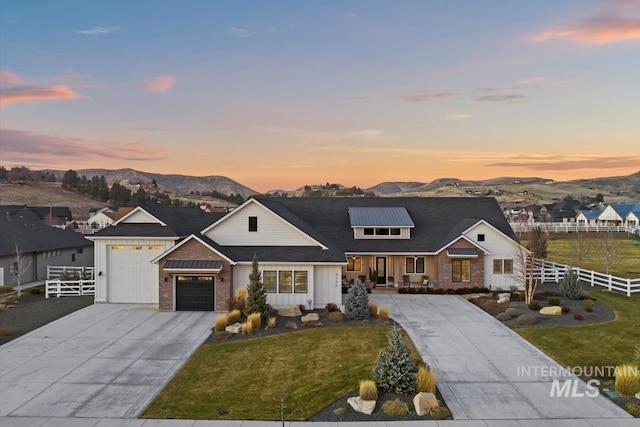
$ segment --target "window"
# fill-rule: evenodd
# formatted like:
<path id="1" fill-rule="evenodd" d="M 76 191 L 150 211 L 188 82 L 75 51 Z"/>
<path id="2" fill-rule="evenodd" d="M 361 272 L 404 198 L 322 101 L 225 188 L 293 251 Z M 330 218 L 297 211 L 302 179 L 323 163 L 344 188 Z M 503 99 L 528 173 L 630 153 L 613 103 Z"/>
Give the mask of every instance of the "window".
<path id="1" fill-rule="evenodd" d="M 376 235 L 389 235 L 389 229 L 387 228 L 380 228 L 376 229 Z"/>
<path id="2" fill-rule="evenodd" d="M 374 235 L 374 229 L 372 228 L 364 228 L 363 231 L 363 235 L 370 236 Z"/>
<path id="3" fill-rule="evenodd" d="M 307 293 L 308 288 L 307 271 L 294 271 L 294 293 Z"/>
<path id="4" fill-rule="evenodd" d="M 495 259 L 493 262 L 493 274 L 513 274 L 513 259 Z"/>
<path id="5" fill-rule="evenodd" d="M 485 234 L 478 234 L 477 237 L 477 241 L 479 241 L 480 242 L 485 241 Z"/>
<path id="6" fill-rule="evenodd" d="M 258 230 L 258 218 L 255 216 L 252 216 L 248 217 L 248 231 L 251 232 L 257 232 Z"/>
<path id="7" fill-rule="evenodd" d="M 151 250 L 163 250 L 163 246 L 156 245 L 154 246 L 149 246 L 148 249 Z"/>
<path id="8" fill-rule="evenodd" d="M 77 254 L 73 253 L 71 255 L 71 262 L 75 262 L 76 260 L 76 255 Z"/>
<path id="9" fill-rule="evenodd" d="M 504 262 L 503 266 L 503 270 L 505 274 L 513 274 L 513 260 L 511 259 L 505 259 Z"/>
<path id="10" fill-rule="evenodd" d="M 496 259 L 494 260 L 493 261 L 493 273 L 496 274 L 502 274 L 502 260 L 500 259 Z"/>
<path id="11" fill-rule="evenodd" d="M 292 272 L 290 271 L 279 271 L 279 290 L 278 288 L 279 293 L 291 293 L 292 291 Z"/>
<path id="12" fill-rule="evenodd" d="M 390 231 L 390 235 L 399 236 L 401 235 L 401 230 L 398 228 L 391 228 Z"/>
<path id="13" fill-rule="evenodd" d="M 83 254 L 83 248 L 79 248 L 78 250 L 77 248 L 77 253 L 79 254 Z"/>
<path id="14" fill-rule="evenodd" d="M 405 273 L 412 273 L 425 274 L 425 257 L 405 257 Z"/>
<path id="15" fill-rule="evenodd" d="M 462 260 L 452 260 L 452 282 L 470 282 L 471 270 L 471 261 L 466 259 Z"/>
<path id="16" fill-rule="evenodd" d="M 111 250 L 124 250 L 125 248 L 125 246 L 115 245 L 113 246 L 111 246 Z"/>
<path id="17" fill-rule="evenodd" d="M 353 271 L 351 272 L 358 271 L 362 271 L 362 268 L 361 257 L 357 257 L 353 256 L 355 257 L 349 257 L 348 260 L 347 271 Z"/>
<path id="18" fill-rule="evenodd" d="M 263 271 L 263 283 L 266 293 L 277 293 L 277 271 Z"/>
<path id="19" fill-rule="evenodd" d="M 129 249 L 131 250 L 138 251 L 143 249 L 143 247 L 141 246 L 130 246 Z"/>

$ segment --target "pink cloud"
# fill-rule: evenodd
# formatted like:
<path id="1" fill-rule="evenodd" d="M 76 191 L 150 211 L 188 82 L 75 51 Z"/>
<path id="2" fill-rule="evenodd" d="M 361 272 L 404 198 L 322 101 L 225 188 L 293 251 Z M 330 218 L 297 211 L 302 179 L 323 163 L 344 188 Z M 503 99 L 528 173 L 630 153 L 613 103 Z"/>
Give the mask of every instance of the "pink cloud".
<path id="1" fill-rule="evenodd" d="M 163 92 L 168 90 L 172 88 L 176 81 L 175 77 L 170 75 L 165 76 L 160 76 L 153 79 L 147 80 L 143 80 L 141 83 L 143 87 L 150 91 L 155 92 Z"/>
<path id="2" fill-rule="evenodd" d="M 1 129 L 0 134 L 0 144 L 2 148 L 4 162 L 27 163 L 44 163 L 67 162 L 70 157 L 78 161 L 108 159 L 139 161 L 148 161 L 161 159 L 166 150 L 157 149 L 140 142 L 97 142 L 81 138 L 70 137 L 48 134 L 16 129 Z"/>
<path id="3" fill-rule="evenodd" d="M 54 86 L 19 86 L 0 89 L 0 105 L 7 105 L 19 102 L 25 102 L 44 101 L 66 99 L 79 99 L 81 96 L 65 85 L 56 85 Z"/>
<path id="4" fill-rule="evenodd" d="M 412 95 L 401 95 L 396 98 L 407 102 L 418 103 L 433 99 L 441 99 L 453 96 L 453 93 L 447 92 L 443 92 L 439 93 L 420 93 Z"/>
<path id="5" fill-rule="evenodd" d="M 486 165 L 492 167 L 518 167 L 531 170 L 540 171 L 553 171 L 568 170 L 591 169 L 613 169 L 631 167 L 637 167 L 640 163 L 640 156 L 626 156 L 628 157 L 616 156 L 582 157 L 578 156 L 574 158 L 563 156 L 550 156 L 546 157 L 526 156 L 520 156 L 515 160 L 498 162 Z"/>
<path id="6" fill-rule="evenodd" d="M 475 98 L 476 101 L 481 102 L 496 102 L 515 103 L 524 101 L 528 98 L 525 95 L 509 94 L 507 95 L 488 95 Z"/>
<path id="7" fill-rule="evenodd" d="M 0 70 L 0 83 L 7 84 L 16 84 L 25 83 L 25 80 L 21 77 L 14 73 L 8 70 Z"/>

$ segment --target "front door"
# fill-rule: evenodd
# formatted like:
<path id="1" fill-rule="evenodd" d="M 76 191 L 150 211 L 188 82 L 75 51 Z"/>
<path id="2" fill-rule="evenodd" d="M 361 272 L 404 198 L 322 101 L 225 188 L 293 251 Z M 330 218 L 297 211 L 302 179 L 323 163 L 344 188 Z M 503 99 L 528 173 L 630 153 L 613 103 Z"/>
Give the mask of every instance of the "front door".
<path id="1" fill-rule="evenodd" d="M 386 269 L 386 257 L 376 257 L 376 265 L 377 279 L 376 283 L 379 285 L 386 285 L 386 276 L 387 278 Z"/>

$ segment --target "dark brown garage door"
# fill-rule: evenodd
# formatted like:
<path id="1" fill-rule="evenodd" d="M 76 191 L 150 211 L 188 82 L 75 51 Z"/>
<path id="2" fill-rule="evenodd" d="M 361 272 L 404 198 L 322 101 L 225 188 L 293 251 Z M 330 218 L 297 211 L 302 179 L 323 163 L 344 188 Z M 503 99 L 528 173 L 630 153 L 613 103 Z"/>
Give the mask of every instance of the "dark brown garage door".
<path id="1" fill-rule="evenodd" d="M 214 311 L 214 276 L 177 276 L 176 281 L 176 311 Z"/>

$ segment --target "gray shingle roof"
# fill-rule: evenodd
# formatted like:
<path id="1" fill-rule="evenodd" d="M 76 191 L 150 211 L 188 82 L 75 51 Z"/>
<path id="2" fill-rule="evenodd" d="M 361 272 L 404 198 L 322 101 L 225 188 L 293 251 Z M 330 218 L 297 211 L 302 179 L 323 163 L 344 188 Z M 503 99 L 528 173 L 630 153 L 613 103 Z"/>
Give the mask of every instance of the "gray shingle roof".
<path id="1" fill-rule="evenodd" d="M 164 269 L 179 269 L 202 270 L 219 270 L 222 266 L 222 262 L 219 260 L 167 260 L 164 266 Z"/>
<path id="2" fill-rule="evenodd" d="M 407 211 L 405 207 L 349 207 L 348 210 L 350 221 L 352 227 L 413 227 L 414 223 Z"/>

